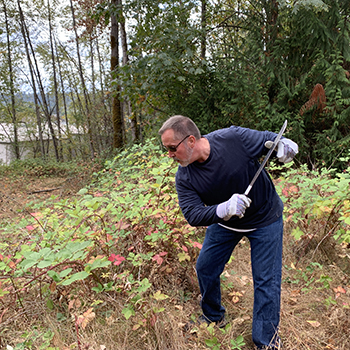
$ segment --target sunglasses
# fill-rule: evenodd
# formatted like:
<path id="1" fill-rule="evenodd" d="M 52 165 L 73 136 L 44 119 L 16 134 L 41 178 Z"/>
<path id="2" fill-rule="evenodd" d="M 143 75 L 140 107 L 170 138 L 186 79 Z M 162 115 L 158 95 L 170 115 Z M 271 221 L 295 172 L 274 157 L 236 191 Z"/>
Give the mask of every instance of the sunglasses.
<path id="1" fill-rule="evenodd" d="M 177 149 L 183 141 L 184 141 L 190 136 L 192 135 L 188 135 L 183 139 L 175 146 L 164 146 L 165 149 L 169 151 L 174 153 L 175 151 L 176 153 Z"/>

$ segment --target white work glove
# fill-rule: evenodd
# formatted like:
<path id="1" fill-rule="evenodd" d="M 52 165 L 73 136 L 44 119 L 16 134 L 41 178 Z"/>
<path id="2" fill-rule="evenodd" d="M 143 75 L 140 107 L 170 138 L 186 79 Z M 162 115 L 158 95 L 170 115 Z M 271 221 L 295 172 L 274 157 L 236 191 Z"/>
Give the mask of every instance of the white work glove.
<path id="1" fill-rule="evenodd" d="M 298 152 L 298 145 L 293 141 L 289 139 L 285 138 L 282 138 L 278 143 L 276 147 L 277 155 L 277 157 L 281 163 L 289 163 Z M 273 145 L 273 141 L 269 141 L 265 142 L 265 147 L 270 149 Z"/>
<path id="2" fill-rule="evenodd" d="M 251 201 L 252 200 L 243 194 L 234 194 L 229 200 L 219 204 L 217 207 L 216 212 L 217 216 L 218 216 L 226 221 L 230 219 L 233 216 L 237 216 L 241 219 L 243 217 L 246 209 L 250 206 Z"/>

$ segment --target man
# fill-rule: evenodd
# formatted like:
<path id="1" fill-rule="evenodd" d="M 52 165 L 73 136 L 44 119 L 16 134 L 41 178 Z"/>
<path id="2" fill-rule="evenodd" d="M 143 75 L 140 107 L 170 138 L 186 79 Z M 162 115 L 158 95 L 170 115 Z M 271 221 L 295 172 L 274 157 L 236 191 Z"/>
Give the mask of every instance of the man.
<path id="1" fill-rule="evenodd" d="M 249 198 L 243 194 L 259 167 L 258 159 L 269 150 L 265 146 L 266 141 L 273 141 L 277 135 L 267 131 L 258 131 L 235 126 L 215 131 L 202 137 L 198 128 L 192 120 L 183 116 L 176 115 L 168 119 L 159 130 L 163 144 L 168 151 L 169 156 L 180 164 L 175 178 L 180 208 L 189 224 L 193 226 L 208 226 L 202 248 L 197 261 L 196 268 L 202 298 L 201 303 L 203 314 L 197 322 L 215 323 L 220 326 L 224 323 L 225 308 L 221 304 L 220 276 L 236 245 L 245 236 L 250 240 L 252 271 L 254 283 L 254 300 L 252 337 L 257 349 L 279 349 L 281 345 L 278 330 L 280 315 L 283 222 L 282 218 L 283 204 L 276 192 L 270 177 L 264 169 L 249 192 Z M 284 138 L 277 144 L 277 156 L 281 162 L 289 162 L 298 151 L 298 146 L 291 140 Z"/>

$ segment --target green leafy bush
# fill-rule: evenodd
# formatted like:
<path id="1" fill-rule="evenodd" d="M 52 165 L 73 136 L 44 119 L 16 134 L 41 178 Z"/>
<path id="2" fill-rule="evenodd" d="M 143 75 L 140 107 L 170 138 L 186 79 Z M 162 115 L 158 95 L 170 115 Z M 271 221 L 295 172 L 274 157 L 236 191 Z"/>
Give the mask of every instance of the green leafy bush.
<path id="1" fill-rule="evenodd" d="M 106 162 L 103 170 L 96 175 L 93 185 L 80 190 L 76 198 L 57 201 L 54 196 L 49 202 L 25 210 L 31 215 L 23 216 L 19 221 L 6 224 L 1 228 L 3 239 L 1 243 L 0 272 L 8 278 L 3 280 L 0 291 L 1 295 L 16 293 L 21 299 L 21 294 L 40 288 L 45 284 L 49 286 L 42 295 L 47 301 L 50 308 L 54 308 L 53 295 L 57 289 L 66 288 L 70 291 L 82 281 L 89 287 L 91 293 L 109 292 L 113 291 L 128 296 L 123 311 L 125 319 L 135 315 L 135 309 L 143 305 L 145 294 L 159 299 L 162 295 L 154 294 L 173 283 L 170 276 L 176 279 L 176 274 L 185 273 L 188 267 L 187 261 L 193 261 L 198 254 L 200 245 L 197 241 L 197 230 L 187 225 L 180 213 L 174 186 L 174 175 L 176 168 L 171 160 L 163 154 L 153 139 L 142 145 L 135 145 L 130 149 L 122 152 L 112 160 Z"/>
<path id="2" fill-rule="evenodd" d="M 309 171 L 305 164 L 297 169 L 289 169 L 284 176 L 277 180 L 277 190 L 286 206 L 285 215 L 285 219 L 293 225 L 292 235 L 298 240 L 306 236 L 311 238 L 314 236 L 321 234 L 321 239 L 328 237 L 333 237 L 339 244 L 344 243 L 350 243 L 350 167 L 340 173 L 333 169 L 329 169 L 323 168 L 319 171 Z M 315 225 L 312 231 L 310 228 L 312 223 Z"/>
<path id="3" fill-rule="evenodd" d="M 87 168 L 86 164 L 82 162 L 58 162 L 52 159 L 48 160 L 44 160 L 40 158 L 32 158 L 34 159 L 17 160 L 13 161 L 10 165 L 0 165 L 0 175 L 6 175 L 7 173 L 11 173 L 11 175 L 25 175 L 38 177 L 47 176 L 64 176 L 71 175 L 84 172 Z"/>

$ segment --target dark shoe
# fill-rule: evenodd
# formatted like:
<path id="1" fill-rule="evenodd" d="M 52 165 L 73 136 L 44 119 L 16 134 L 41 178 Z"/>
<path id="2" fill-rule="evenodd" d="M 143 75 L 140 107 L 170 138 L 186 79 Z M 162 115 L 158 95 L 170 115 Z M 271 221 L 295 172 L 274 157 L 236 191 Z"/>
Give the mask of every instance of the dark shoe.
<path id="1" fill-rule="evenodd" d="M 190 321 L 184 326 L 184 330 L 185 332 L 189 332 L 193 327 L 202 325 L 203 324 L 210 325 L 211 323 L 215 323 L 216 326 L 220 328 L 224 328 L 228 323 L 225 318 L 225 316 L 222 317 L 221 320 L 214 322 L 210 321 L 205 315 L 200 315 L 196 321 Z"/>
<path id="2" fill-rule="evenodd" d="M 220 320 L 216 322 L 216 326 L 221 329 L 225 328 L 227 324 L 228 326 L 229 322 L 229 321 L 226 320 L 224 315 L 221 319 L 222 320 Z"/>

